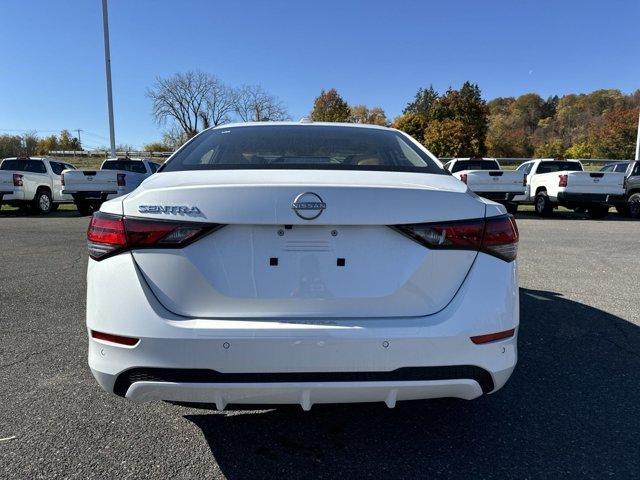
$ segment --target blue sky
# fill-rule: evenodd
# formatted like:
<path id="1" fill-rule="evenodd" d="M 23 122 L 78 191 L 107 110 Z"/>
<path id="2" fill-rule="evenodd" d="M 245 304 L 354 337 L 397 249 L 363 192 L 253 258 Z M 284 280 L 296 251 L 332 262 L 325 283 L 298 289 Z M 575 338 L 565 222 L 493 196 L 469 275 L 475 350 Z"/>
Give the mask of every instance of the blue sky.
<path id="1" fill-rule="evenodd" d="M 161 138 L 162 127 L 152 122 L 150 101 L 144 95 L 156 77 L 196 68 L 214 74 L 229 85 L 259 84 L 283 100 L 294 120 L 308 113 L 319 90 L 335 87 L 350 104 L 381 105 L 391 118 L 398 114 L 419 87 L 431 84 L 441 91 L 451 85 L 457 88 L 467 79 L 479 84 L 486 99 L 535 91 L 543 95 L 586 92 L 599 88 L 618 88 L 628 93 L 640 87 L 640 3 L 636 0 L 619 1 L 476 0 L 441 2 L 413 1 L 227 1 L 109 0 L 116 135 L 116 142 L 138 146 Z M 100 0 L 52 1 L 0 0 L 0 133 L 21 133 L 27 130 L 52 131 L 81 128 L 86 148 L 108 144 L 108 134 Z"/>

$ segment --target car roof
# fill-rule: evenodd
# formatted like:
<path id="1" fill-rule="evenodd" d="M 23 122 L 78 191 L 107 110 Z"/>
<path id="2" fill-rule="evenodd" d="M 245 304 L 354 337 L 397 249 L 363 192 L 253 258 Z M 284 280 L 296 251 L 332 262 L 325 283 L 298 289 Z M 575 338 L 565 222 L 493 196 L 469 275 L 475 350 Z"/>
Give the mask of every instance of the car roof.
<path id="1" fill-rule="evenodd" d="M 240 122 L 232 123 L 211 127 L 206 130 L 216 130 L 230 128 L 249 127 L 297 126 L 308 127 L 327 126 L 353 128 L 362 128 L 383 130 L 396 131 L 396 129 L 378 125 L 354 123 L 330 122 L 316 122 L 303 120 L 298 122 L 290 121 L 283 121 L 273 122 L 269 121 L 265 122 Z"/>

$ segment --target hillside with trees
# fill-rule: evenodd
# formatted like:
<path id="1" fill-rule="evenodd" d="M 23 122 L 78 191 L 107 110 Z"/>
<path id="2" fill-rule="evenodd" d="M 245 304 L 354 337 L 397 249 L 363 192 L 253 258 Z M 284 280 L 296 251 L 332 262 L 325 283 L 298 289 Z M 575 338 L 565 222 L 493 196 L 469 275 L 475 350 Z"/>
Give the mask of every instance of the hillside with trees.
<path id="1" fill-rule="evenodd" d="M 524 158 L 535 157 L 600 158 L 623 159 L 633 158 L 640 108 L 640 89 L 629 95 L 614 89 L 596 91 L 586 94 L 572 94 L 544 99 L 536 93 L 529 93 L 516 97 L 500 97 L 487 102 L 483 100 L 478 86 L 465 81 L 460 90 L 449 89 L 441 95 L 431 87 L 418 90 L 413 100 L 406 105 L 402 115 L 394 119 L 394 126 L 412 135 L 435 154 L 442 157 L 486 155 L 490 156 Z"/>

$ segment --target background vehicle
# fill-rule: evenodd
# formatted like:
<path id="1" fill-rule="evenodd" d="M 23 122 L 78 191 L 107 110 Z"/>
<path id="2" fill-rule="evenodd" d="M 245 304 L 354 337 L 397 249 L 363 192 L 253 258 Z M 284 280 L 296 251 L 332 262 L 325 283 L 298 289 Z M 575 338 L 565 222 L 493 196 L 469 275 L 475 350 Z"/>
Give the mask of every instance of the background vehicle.
<path id="1" fill-rule="evenodd" d="M 37 213 L 44 214 L 56 210 L 61 203 L 71 203 L 72 197 L 61 192 L 61 173 L 65 170 L 75 170 L 74 166 L 69 163 L 38 157 L 5 158 L 0 165 L 0 203 L 4 203 Z"/>
<path id="2" fill-rule="evenodd" d="M 444 397 L 472 398 L 501 389 L 516 366 L 519 307 L 516 258 L 518 237 L 516 225 L 503 206 L 469 193 L 467 187 L 447 173 L 427 150 L 404 133 L 388 128 L 348 124 L 267 123 L 226 125 L 204 131 L 183 146 L 161 169 L 129 195 L 105 202 L 92 218 L 88 232 L 87 317 L 90 368 L 103 389 L 134 400 L 166 400 L 216 403 L 221 410 L 229 403 L 294 403 L 307 410 L 315 403 L 378 401 L 393 407 L 398 400 Z"/>
<path id="3" fill-rule="evenodd" d="M 640 218 L 640 161 L 631 161 L 612 163 L 600 169 L 601 172 L 616 172 L 625 174 L 625 194 L 624 201 L 616 205 L 616 209 L 620 212 L 633 218 Z"/>
<path id="4" fill-rule="evenodd" d="M 504 204 L 509 213 L 515 213 L 518 205 L 512 201 L 515 196 L 524 194 L 526 181 L 526 176 L 522 172 L 502 170 L 496 159 L 486 158 L 456 158 L 445 164 L 445 168 L 451 172 L 454 176 L 467 184 L 470 190 L 480 196 Z"/>
<path id="5" fill-rule="evenodd" d="M 129 193 L 139 186 L 142 181 L 157 171 L 160 165 L 150 160 L 130 158 L 119 158 L 115 159 L 108 159 L 104 161 L 99 171 L 91 170 L 79 170 L 63 172 L 63 192 L 72 196 L 79 212 L 83 215 L 87 215 L 100 207 L 105 200 L 117 197 Z"/>
<path id="6" fill-rule="evenodd" d="M 607 214 L 609 207 L 621 201 L 624 196 L 624 174 L 611 172 L 585 172 L 581 163 L 576 160 L 537 159 L 521 164 L 516 171 L 527 174 L 527 183 L 524 196 L 515 196 L 514 201 L 527 204 L 533 203 L 536 211 L 539 215 L 546 216 L 551 214 L 554 208 L 561 206 L 571 209 L 585 208 L 590 218 L 602 218 Z"/>

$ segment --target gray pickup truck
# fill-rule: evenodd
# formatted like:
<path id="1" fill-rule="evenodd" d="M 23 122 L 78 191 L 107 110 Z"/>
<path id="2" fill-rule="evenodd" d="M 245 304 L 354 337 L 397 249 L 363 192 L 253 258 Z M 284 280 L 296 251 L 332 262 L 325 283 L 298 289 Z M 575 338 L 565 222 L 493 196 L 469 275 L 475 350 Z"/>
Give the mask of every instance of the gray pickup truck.
<path id="1" fill-rule="evenodd" d="M 603 172 L 614 172 L 625 173 L 625 203 L 615 205 L 617 211 L 633 218 L 640 218 L 640 159 L 633 161 L 625 161 L 608 164 L 599 170 Z"/>

